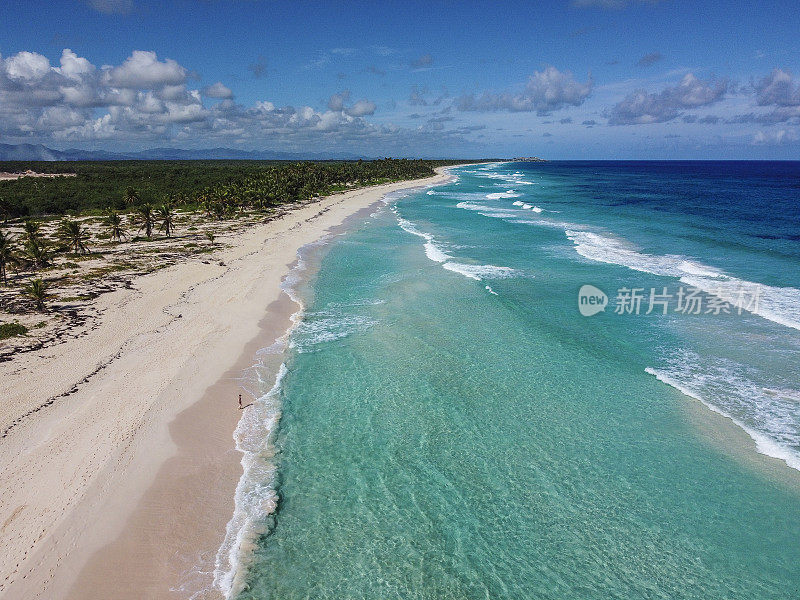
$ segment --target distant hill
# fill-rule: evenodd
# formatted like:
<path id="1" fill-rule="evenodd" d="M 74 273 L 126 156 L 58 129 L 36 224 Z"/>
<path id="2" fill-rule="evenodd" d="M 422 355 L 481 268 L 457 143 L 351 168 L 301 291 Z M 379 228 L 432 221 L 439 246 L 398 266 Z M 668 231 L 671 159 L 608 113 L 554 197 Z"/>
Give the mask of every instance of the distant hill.
<path id="1" fill-rule="evenodd" d="M 352 155 L 335 155 L 315 153 L 305 154 L 268 151 L 250 151 L 227 148 L 201 149 L 154 148 L 135 152 L 110 152 L 102 150 L 85 150 L 77 149 L 57 150 L 49 148 L 41 144 L 22 144 L 16 145 L 0 144 L 0 161 L 98 161 L 121 160 L 264 160 L 353 160 L 369 157 Z"/>

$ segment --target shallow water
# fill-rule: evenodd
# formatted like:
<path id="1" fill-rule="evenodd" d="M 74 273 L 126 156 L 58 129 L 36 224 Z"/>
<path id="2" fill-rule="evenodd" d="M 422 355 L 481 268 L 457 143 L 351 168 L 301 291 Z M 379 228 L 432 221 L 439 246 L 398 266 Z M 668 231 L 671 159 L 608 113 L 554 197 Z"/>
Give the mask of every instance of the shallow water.
<path id="1" fill-rule="evenodd" d="M 460 167 L 456 183 L 394 197 L 367 222 L 326 246 L 318 273 L 297 291 L 307 304 L 304 318 L 292 334 L 284 378 L 267 401 L 281 412 L 280 424 L 267 449 L 270 479 L 250 486 L 279 500 L 277 513 L 261 520 L 239 598 L 790 598 L 800 586 L 800 497 L 792 486 L 768 478 L 702 437 L 686 418 L 684 391 L 732 418 L 757 441 L 759 450 L 798 468 L 800 452 L 800 260 L 797 196 L 800 164 L 546 163 Z M 705 301 L 700 315 L 662 309 L 614 312 L 619 289 L 663 290 L 676 297 L 680 287 L 696 289 Z M 578 311 L 578 289 L 592 283 L 609 296 L 606 310 L 587 318 Z M 757 284 L 761 302 L 738 308 L 732 304 Z M 729 314 L 704 310 L 728 300 Z"/>

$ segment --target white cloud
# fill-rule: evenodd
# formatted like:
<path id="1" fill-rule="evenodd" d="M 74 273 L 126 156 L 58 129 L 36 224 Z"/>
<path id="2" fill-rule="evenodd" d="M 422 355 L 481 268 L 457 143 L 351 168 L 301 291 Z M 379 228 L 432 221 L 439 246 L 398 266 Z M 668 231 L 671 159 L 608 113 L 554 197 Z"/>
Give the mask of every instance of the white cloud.
<path id="1" fill-rule="evenodd" d="M 228 99 L 233 97 L 233 92 L 227 87 L 220 82 L 217 82 L 212 85 L 203 88 L 202 92 L 204 96 L 217 99 Z"/>
<path id="2" fill-rule="evenodd" d="M 590 76 L 585 83 L 577 82 L 569 71 L 562 72 L 550 65 L 543 71 L 534 73 L 529 79 L 522 93 L 501 93 L 485 92 L 477 97 L 472 94 L 460 97 L 456 102 L 457 109 L 464 111 L 492 111 L 505 110 L 515 112 L 534 112 L 542 116 L 568 106 L 580 106 L 591 94 L 593 82 Z"/>
<path id="3" fill-rule="evenodd" d="M 187 70 L 171 58 L 164 61 L 159 61 L 155 52 L 147 51 L 133 51 L 130 57 L 120 66 L 109 69 L 106 73 L 108 85 L 126 88 L 143 89 L 171 85 L 179 85 L 185 83 L 187 76 Z"/>
<path id="4" fill-rule="evenodd" d="M 24 51 L 5 59 L 3 65 L 6 76 L 11 80 L 26 84 L 41 80 L 51 72 L 50 64 L 48 59 L 40 54 Z"/>
<path id="5" fill-rule="evenodd" d="M 667 87 L 657 94 L 650 93 L 645 90 L 637 90 L 629 94 L 611 109 L 609 115 L 609 125 L 619 125 L 658 123 L 670 121 L 681 115 L 683 110 L 696 108 L 710 105 L 722 99 L 729 88 L 728 80 L 712 81 L 702 80 L 688 72 L 677 85 Z"/>
<path id="6" fill-rule="evenodd" d="M 0 57 L 0 135 L 7 141 L 61 141 L 80 142 L 104 140 L 160 144 L 177 142 L 278 147 L 288 150 L 333 151 L 345 146 L 357 151 L 379 154 L 422 153 L 427 148 L 441 148 L 443 144 L 466 144 L 467 131 L 447 129 L 437 132 L 373 124 L 365 119 L 375 113 L 377 104 L 367 99 L 352 100 L 348 90 L 332 95 L 327 110 L 319 111 L 309 106 L 278 106 L 265 99 L 246 107 L 235 102 L 232 91 L 220 81 L 199 89 L 188 88 L 188 69 L 171 59 L 160 60 L 154 52 L 135 51 L 120 65 L 97 66 L 69 49 L 64 49 L 58 66 L 52 66 L 46 57 L 32 52 L 21 52 L 8 57 Z M 219 101 L 206 107 L 204 98 L 213 98 Z"/>
<path id="7" fill-rule="evenodd" d="M 355 117 L 360 117 L 374 114 L 376 109 L 376 104 L 373 102 L 368 100 L 362 99 L 353 104 L 353 106 L 346 110 L 348 115 Z"/>

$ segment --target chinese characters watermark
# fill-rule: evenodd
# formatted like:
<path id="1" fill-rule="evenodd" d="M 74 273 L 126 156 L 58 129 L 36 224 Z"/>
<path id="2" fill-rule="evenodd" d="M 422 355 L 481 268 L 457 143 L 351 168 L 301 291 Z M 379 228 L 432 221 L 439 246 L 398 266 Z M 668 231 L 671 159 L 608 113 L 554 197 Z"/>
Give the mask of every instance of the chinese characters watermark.
<path id="1" fill-rule="evenodd" d="M 696 315 L 703 314 L 717 315 L 734 313 L 741 315 L 743 311 L 757 312 L 761 296 L 761 286 L 757 284 L 732 289 L 720 287 L 710 290 L 704 290 L 696 287 L 683 285 L 671 290 L 665 286 L 661 288 L 623 287 L 618 289 L 614 298 L 610 300 L 604 292 L 595 286 L 587 284 L 579 288 L 578 303 L 579 312 L 584 316 L 591 316 L 600 312 L 604 312 L 609 305 L 613 305 L 613 313 L 618 315 L 643 314 L 648 315 L 652 314 L 665 315 L 672 313 Z"/>

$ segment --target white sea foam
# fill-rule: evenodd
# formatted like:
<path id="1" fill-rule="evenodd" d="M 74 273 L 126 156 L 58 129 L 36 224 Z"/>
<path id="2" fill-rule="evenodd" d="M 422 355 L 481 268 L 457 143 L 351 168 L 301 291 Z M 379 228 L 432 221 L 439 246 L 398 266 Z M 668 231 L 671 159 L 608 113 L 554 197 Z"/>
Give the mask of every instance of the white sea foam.
<path id="1" fill-rule="evenodd" d="M 517 276 L 518 272 L 514 269 L 507 267 L 491 265 L 479 265 L 451 262 L 445 262 L 442 266 L 446 269 L 476 280 L 505 278 Z"/>
<path id="2" fill-rule="evenodd" d="M 730 419 L 753 439 L 758 452 L 784 461 L 789 467 L 800 470 L 800 414 L 797 410 L 797 399 L 800 395 L 800 391 L 787 389 L 777 390 L 760 386 L 748 376 L 747 369 L 732 362 L 718 359 L 712 364 L 706 364 L 697 354 L 687 351 L 682 351 L 668 358 L 666 366 L 659 368 L 647 367 L 646 372 L 683 393 L 700 401 L 710 409 Z"/>
<path id="3" fill-rule="evenodd" d="M 242 454 L 243 475 L 238 482 L 234 498 L 234 513 L 226 528 L 225 538 L 217 554 L 214 573 L 214 583 L 227 599 L 235 597 L 244 589 L 247 572 L 252 561 L 256 544 L 259 537 L 268 531 L 270 515 L 276 510 L 278 497 L 273 486 L 277 467 L 275 463 L 274 436 L 281 412 L 279 394 L 281 383 L 287 371 L 283 363 L 270 391 L 256 400 L 244 411 L 234 433 L 235 446 Z"/>
<path id="4" fill-rule="evenodd" d="M 445 269 L 475 280 L 504 278 L 516 276 L 519 272 L 508 267 L 489 265 L 477 265 L 458 262 L 454 261 L 452 256 L 443 250 L 436 242 L 432 235 L 419 230 L 415 224 L 401 217 L 395 210 L 399 225 L 405 231 L 425 240 L 424 245 L 426 256 L 431 260 L 441 264 Z M 462 208 L 470 204 L 462 202 L 457 205 Z"/>
<path id="5" fill-rule="evenodd" d="M 531 205 L 526 203 L 522 205 L 522 208 L 528 210 L 533 208 L 533 205 Z"/>
<path id="6" fill-rule="evenodd" d="M 518 210 L 491 206 L 478 203 L 470 202 L 458 202 L 455 207 L 462 209 L 479 212 L 483 216 L 499 218 L 510 218 L 518 215 L 519 214 Z"/>
<path id="7" fill-rule="evenodd" d="M 543 209 L 537 206 L 533 206 L 531 209 L 533 212 L 538 213 L 544 212 L 543 211 Z"/>
<path id="8" fill-rule="evenodd" d="M 781 325 L 800 330 L 800 289 L 788 287 L 775 287 L 744 280 L 727 275 L 720 270 L 680 255 L 656 255 L 640 252 L 624 240 L 588 231 L 566 230 L 566 235 L 575 245 L 576 250 L 580 255 L 592 260 L 624 266 L 631 269 L 663 276 L 678 277 L 681 282 L 694 287 L 734 305 Z"/>
<path id="9" fill-rule="evenodd" d="M 513 190 L 508 190 L 504 192 L 486 194 L 485 198 L 492 200 L 503 199 L 520 197 L 522 195 L 517 193 Z"/>
<path id="10" fill-rule="evenodd" d="M 397 215 L 399 225 L 404 230 L 425 240 L 424 247 L 426 255 L 429 259 L 435 262 L 443 263 L 451 258 L 444 250 L 435 243 L 433 236 L 417 229 L 415 225 L 409 221 Z"/>
<path id="11" fill-rule="evenodd" d="M 525 204 L 521 201 L 514 201 L 512 204 L 512 205 L 517 206 L 522 206 Z"/>
<path id="12" fill-rule="evenodd" d="M 267 385 L 261 359 L 265 355 L 283 353 L 293 331 L 302 320 L 304 306 L 298 289 L 308 265 L 304 257 L 307 252 L 328 242 L 331 236 L 327 235 L 299 250 L 297 262 L 281 282 L 281 289 L 300 307 L 291 317 L 292 326 L 270 346 L 262 349 L 257 354 L 257 362 L 247 372 L 252 376 L 254 389 L 249 389 L 249 382 L 242 380 L 241 384 L 255 400 L 242 414 L 233 436 L 237 450 L 241 452 L 243 472 L 234 495 L 234 513 L 226 527 L 225 537 L 217 553 L 213 576 L 214 584 L 227 599 L 237 596 L 244 587 L 247 573 L 253 558 L 257 539 L 269 529 L 269 517 L 277 508 L 277 496 L 274 489 L 274 480 L 277 467 L 274 461 L 274 436 L 281 415 L 280 388 L 287 371 L 285 363 L 281 364 L 272 386 L 267 393 L 260 393 Z"/>
<path id="13" fill-rule="evenodd" d="M 293 333 L 290 342 L 290 347 L 301 353 L 313 352 L 319 344 L 335 341 L 349 336 L 354 333 L 366 331 L 377 322 L 372 319 L 359 315 L 344 315 L 328 312 L 306 314 Z"/>

